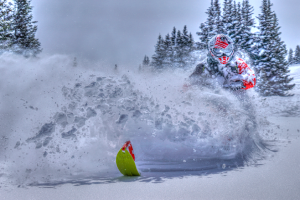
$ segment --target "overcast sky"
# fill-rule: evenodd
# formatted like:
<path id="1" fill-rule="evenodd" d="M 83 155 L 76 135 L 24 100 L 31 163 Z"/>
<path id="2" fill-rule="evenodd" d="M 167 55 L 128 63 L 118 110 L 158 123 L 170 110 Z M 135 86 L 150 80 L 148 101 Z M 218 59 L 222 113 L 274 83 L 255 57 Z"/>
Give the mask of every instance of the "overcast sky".
<path id="1" fill-rule="evenodd" d="M 142 62 L 144 55 L 151 56 L 154 52 L 154 47 L 159 33 L 164 36 L 172 31 L 173 25 L 178 29 L 182 30 L 183 26 L 187 25 L 188 31 L 193 33 L 195 41 L 199 41 L 196 33 L 199 29 L 199 25 L 206 20 L 207 16 L 205 13 L 210 4 L 210 0 L 153 0 L 149 1 L 137 0 L 32 0 L 34 20 L 38 20 L 38 29 L 37 36 L 41 41 L 44 53 L 49 54 L 59 53 L 62 54 L 68 54 L 89 59 L 100 60 L 106 61 L 111 64 L 132 64 L 137 65 Z M 300 45 L 300 0 L 270 0 L 274 5 L 272 9 L 276 12 L 281 27 L 282 38 L 286 43 L 288 48 L 295 48 L 296 44 Z M 261 0 L 251 0 L 250 4 L 254 6 L 255 16 L 260 13 Z"/>

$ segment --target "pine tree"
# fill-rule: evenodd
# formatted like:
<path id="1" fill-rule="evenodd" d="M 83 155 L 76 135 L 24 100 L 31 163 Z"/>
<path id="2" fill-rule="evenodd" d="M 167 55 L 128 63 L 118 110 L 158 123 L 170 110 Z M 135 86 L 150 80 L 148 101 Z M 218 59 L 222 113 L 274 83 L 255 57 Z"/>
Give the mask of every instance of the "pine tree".
<path id="1" fill-rule="evenodd" d="M 271 36 L 270 38 L 271 33 L 271 29 L 270 24 L 271 24 L 273 15 L 268 6 L 268 2 L 267 0 L 263 0 L 261 8 L 262 9 L 262 13 L 257 17 L 259 21 L 259 25 L 258 28 L 260 31 L 259 35 L 257 35 L 256 40 L 256 52 L 255 52 L 258 56 L 258 57 L 255 61 L 255 67 L 257 72 L 260 72 L 261 69 L 266 67 L 270 59 L 266 56 L 270 54 L 270 42 Z"/>
<path id="2" fill-rule="evenodd" d="M 262 11 L 258 18 L 260 23 L 259 27 L 260 31 L 260 45 L 259 43 L 260 51 L 260 57 L 257 63 L 258 65 L 257 67 L 260 72 L 259 80 L 257 84 L 257 88 L 260 94 L 264 96 L 270 96 L 275 95 L 284 96 L 288 96 L 288 90 L 292 89 L 296 85 L 292 84 L 288 84 L 293 80 L 289 76 L 288 64 L 285 58 L 287 51 L 283 41 L 281 41 L 279 29 L 280 29 L 277 16 L 271 9 L 272 3 L 271 5 L 270 0 L 263 0 L 263 3 L 261 7 Z"/>
<path id="3" fill-rule="evenodd" d="M 223 17 L 222 19 L 220 4 L 219 5 L 219 0 L 211 0 L 211 5 L 208 9 L 206 13 L 208 16 L 206 22 L 200 24 L 200 27 L 198 27 L 202 30 L 196 33 L 199 37 L 200 41 L 196 44 L 198 49 L 207 49 L 207 45 L 209 40 L 215 35 L 217 34 L 226 33 L 224 26 Z"/>
<path id="4" fill-rule="evenodd" d="M 187 28 L 186 24 L 183 29 L 182 36 L 182 44 L 181 48 L 182 56 L 181 54 L 182 58 L 181 59 L 183 64 L 185 65 L 187 62 L 189 56 L 190 50 L 191 52 L 189 44 L 190 40 L 187 29 Z"/>
<path id="5" fill-rule="evenodd" d="M 31 1 L 29 0 L 15 0 L 15 5 L 16 9 L 13 22 L 13 28 L 14 32 L 13 37 L 13 50 L 15 53 L 22 54 L 27 57 L 28 56 L 35 56 L 42 51 L 40 42 L 39 41 L 35 36 L 37 29 L 37 25 L 34 25 L 38 22 L 36 21 L 32 21 L 33 17 L 31 13 L 32 11 L 32 6 L 30 6 Z"/>
<path id="6" fill-rule="evenodd" d="M 235 26 L 235 33 L 232 37 L 233 40 L 235 45 L 239 47 L 242 45 L 240 44 L 242 39 L 243 30 L 242 21 L 242 13 L 241 6 L 240 2 L 238 2 L 237 7 L 235 19 L 235 21 L 233 22 Z"/>
<path id="7" fill-rule="evenodd" d="M 145 66 L 147 61 L 146 62 L 146 57 L 148 56 L 145 55 L 142 63 L 143 65 L 144 66 Z"/>
<path id="8" fill-rule="evenodd" d="M 188 45 L 189 49 L 189 52 L 193 52 L 195 49 L 194 44 L 194 40 L 192 35 L 190 32 L 189 37 Z"/>
<path id="9" fill-rule="evenodd" d="M 240 47 L 240 43 L 242 36 L 242 14 L 240 2 L 239 1 L 237 5 L 235 1 L 234 0 L 232 7 L 231 15 L 230 17 L 232 21 L 230 25 L 226 28 L 228 28 L 227 32 L 229 36 L 230 37 L 232 38 L 235 45 L 236 46 Z"/>
<path id="10" fill-rule="evenodd" d="M 221 13 L 221 8 L 219 2 L 219 0 L 215 0 L 214 3 L 214 23 L 215 29 L 214 27 L 215 33 L 215 34 L 219 34 L 223 33 L 224 34 L 225 32 L 223 23 Z"/>
<path id="11" fill-rule="evenodd" d="M 171 38 L 172 46 L 175 46 L 176 44 L 176 29 L 174 26 L 171 34 Z"/>
<path id="12" fill-rule="evenodd" d="M 184 46 L 183 42 L 183 38 L 180 30 L 177 31 L 176 40 L 176 46 L 172 48 L 174 48 L 174 58 L 173 65 L 176 67 L 181 67 L 183 64 L 182 58 L 183 54 L 183 46 Z"/>
<path id="13" fill-rule="evenodd" d="M 225 32 L 225 33 L 229 35 L 228 32 L 228 31 L 232 25 L 232 9 L 233 3 L 232 5 L 232 0 L 224 0 L 223 12 L 222 19 L 223 24 Z"/>
<path id="14" fill-rule="evenodd" d="M 189 40 L 189 34 L 188 36 L 187 26 L 185 25 L 182 32 L 182 41 L 184 45 L 188 45 L 187 44 Z"/>
<path id="15" fill-rule="evenodd" d="M 177 61 L 180 67 L 183 67 L 190 63 L 190 58 L 191 60 L 190 54 L 194 49 L 194 41 L 191 33 L 189 34 L 187 30 L 187 26 L 185 25 L 183 29 L 182 34 L 179 32 L 178 31 L 177 38 L 181 38 L 182 39 L 177 39 L 178 41 L 178 47 L 177 49 L 178 53 L 177 55 L 179 56 Z"/>
<path id="16" fill-rule="evenodd" d="M 12 39 L 12 25 L 13 13 L 12 4 L 9 2 L 8 4 L 7 0 L 0 0 L 0 52 L 8 51 L 11 45 Z"/>
<path id="17" fill-rule="evenodd" d="M 152 57 L 152 62 L 151 64 L 153 67 L 158 69 L 163 68 L 163 63 L 166 56 L 166 51 L 163 38 L 159 35 L 157 43 L 155 47 L 155 53 Z"/>
<path id="18" fill-rule="evenodd" d="M 149 57 L 145 55 L 143 61 L 143 66 L 148 66 L 150 63 Z"/>
<path id="19" fill-rule="evenodd" d="M 236 34 L 236 26 L 237 20 L 236 22 L 237 14 L 237 8 L 235 0 L 233 3 L 232 1 L 230 6 L 228 5 L 231 9 L 230 8 L 230 13 L 228 17 L 230 19 L 230 23 L 227 24 L 227 35 L 233 39 L 234 41 L 234 37 Z"/>
<path id="20" fill-rule="evenodd" d="M 173 60 L 174 60 L 173 55 L 174 54 L 173 49 L 173 43 L 171 38 L 169 34 L 168 33 L 165 37 L 164 43 L 165 51 L 166 51 L 165 54 L 165 58 L 164 60 L 165 66 L 172 66 Z M 175 44 L 175 39 L 174 42 Z"/>
<path id="21" fill-rule="evenodd" d="M 297 44 L 295 51 L 294 59 L 293 63 L 296 64 L 300 64 L 300 46 L 298 45 Z"/>
<path id="22" fill-rule="evenodd" d="M 187 26 L 184 26 L 182 33 L 179 29 L 176 33 L 176 28 L 174 27 L 172 31 L 170 37 L 170 34 L 167 34 L 164 39 L 159 35 L 157 43 L 155 47 L 155 53 L 152 57 L 152 60 L 151 65 L 158 69 L 169 67 L 183 67 L 187 65 L 190 61 L 190 54 L 194 49 L 194 41 L 191 33 L 188 33 L 187 28 Z"/>
<path id="23" fill-rule="evenodd" d="M 288 62 L 290 65 L 293 64 L 294 58 L 293 54 L 293 50 L 291 48 L 289 51 Z"/>
<path id="24" fill-rule="evenodd" d="M 187 42 L 188 55 L 185 59 L 185 65 L 188 65 L 195 64 L 196 60 L 195 61 L 195 56 L 192 56 L 193 51 L 194 53 L 195 48 L 194 43 L 195 45 L 194 40 L 192 35 L 190 32 L 189 36 L 188 43 Z"/>
<path id="25" fill-rule="evenodd" d="M 253 51 L 253 47 L 252 46 L 254 42 L 254 35 L 251 31 L 255 24 L 255 22 L 252 16 L 254 11 L 253 6 L 252 7 L 249 3 L 249 0 L 243 0 L 242 7 L 242 30 L 240 43 L 240 47 L 249 53 L 251 57 L 252 58 L 254 59 Z"/>
<path id="26" fill-rule="evenodd" d="M 213 33 L 215 23 L 214 16 L 214 7 L 213 0 L 211 0 L 211 5 L 208 9 L 206 13 L 208 16 L 207 21 L 203 23 L 201 23 L 200 27 L 201 31 L 196 33 L 199 37 L 200 41 L 197 45 L 199 49 L 207 49 L 207 45 L 209 40 L 214 34 L 214 31 Z"/>

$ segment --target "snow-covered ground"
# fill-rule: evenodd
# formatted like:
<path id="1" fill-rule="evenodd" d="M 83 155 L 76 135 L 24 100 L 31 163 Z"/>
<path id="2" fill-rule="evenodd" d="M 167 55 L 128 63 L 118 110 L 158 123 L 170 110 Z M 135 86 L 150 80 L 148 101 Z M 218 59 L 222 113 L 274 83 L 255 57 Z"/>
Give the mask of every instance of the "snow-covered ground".
<path id="1" fill-rule="evenodd" d="M 300 148 L 299 142 L 300 118 L 300 66 L 291 66 L 291 74 L 294 78 L 295 87 L 292 92 L 296 95 L 289 97 L 259 97 L 253 90 L 248 91 L 249 103 L 238 100 L 236 96 L 215 86 L 202 88 L 197 86 L 183 87 L 187 82 L 187 78 L 193 69 L 168 71 L 157 74 L 145 69 L 138 71 L 131 67 L 119 66 L 117 70 L 102 63 L 80 62 L 74 66 L 73 59 L 66 56 L 57 55 L 35 59 L 26 59 L 12 55 L 1 55 L 0 86 L 1 90 L 0 115 L 0 199 L 142 199 L 229 199 L 300 199 L 299 185 L 300 175 L 300 158 L 296 155 Z M 115 155 L 125 141 L 131 139 L 135 151 L 138 169 L 142 172 L 142 177 L 122 177 L 115 165 Z"/>

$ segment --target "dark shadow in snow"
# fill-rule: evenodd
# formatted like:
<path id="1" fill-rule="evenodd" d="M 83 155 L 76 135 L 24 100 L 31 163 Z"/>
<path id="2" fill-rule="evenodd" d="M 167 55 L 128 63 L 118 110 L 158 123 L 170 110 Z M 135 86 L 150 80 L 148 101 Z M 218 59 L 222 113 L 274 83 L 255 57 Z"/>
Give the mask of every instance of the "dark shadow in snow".
<path id="1" fill-rule="evenodd" d="M 229 160 L 213 159 L 208 160 L 188 161 L 184 163 L 179 163 L 156 162 L 150 165 L 149 162 L 142 164 L 139 170 L 141 172 L 141 176 L 123 176 L 119 173 L 112 174 L 104 176 L 100 174 L 92 176 L 73 176 L 70 180 L 60 181 L 55 181 L 43 183 L 39 182 L 28 184 L 28 186 L 47 188 L 55 188 L 55 187 L 67 184 L 71 184 L 75 186 L 91 185 L 96 184 L 109 184 L 121 182 L 134 182 L 155 183 L 159 184 L 164 182 L 170 179 L 186 178 L 188 177 L 211 178 L 210 175 L 218 174 L 222 174 L 226 177 L 226 173 L 230 171 L 240 171 L 249 166 L 256 167 L 263 165 L 262 161 L 265 160 L 265 157 L 261 156 L 255 159 L 251 158 L 246 158 L 241 155 L 238 158 Z"/>

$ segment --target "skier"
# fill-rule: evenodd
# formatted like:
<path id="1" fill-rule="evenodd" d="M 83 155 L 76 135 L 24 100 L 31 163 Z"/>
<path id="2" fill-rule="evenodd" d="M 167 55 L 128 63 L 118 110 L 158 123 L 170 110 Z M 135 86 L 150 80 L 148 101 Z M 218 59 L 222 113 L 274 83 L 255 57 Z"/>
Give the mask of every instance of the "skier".
<path id="1" fill-rule="evenodd" d="M 190 84 L 204 84 L 208 77 L 209 78 L 215 79 L 222 87 L 240 93 L 255 86 L 256 82 L 254 71 L 249 67 L 245 61 L 235 55 L 234 46 L 232 39 L 228 35 L 218 34 L 210 39 L 208 43 L 208 49 L 209 51 L 207 61 L 203 63 L 198 64 L 195 70 L 190 76 Z"/>
<path id="2" fill-rule="evenodd" d="M 239 58 L 236 54 L 233 42 L 229 36 L 221 34 L 218 34 L 211 38 L 208 43 L 208 56 L 206 61 L 197 65 L 194 71 L 190 76 L 190 84 L 205 85 L 214 87 L 215 83 L 228 90 L 235 95 L 240 102 L 242 107 L 246 112 L 243 113 L 247 116 L 244 130 L 248 133 L 252 133 L 257 130 L 256 113 L 252 103 L 251 98 L 247 94 L 246 90 L 254 87 L 256 83 L 256 78 L 254 72 L 243 59 Z M 231 139 L 225 137 L 224 140 L 225 144 L 229 143 Z"/>

